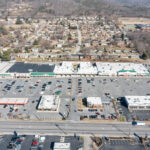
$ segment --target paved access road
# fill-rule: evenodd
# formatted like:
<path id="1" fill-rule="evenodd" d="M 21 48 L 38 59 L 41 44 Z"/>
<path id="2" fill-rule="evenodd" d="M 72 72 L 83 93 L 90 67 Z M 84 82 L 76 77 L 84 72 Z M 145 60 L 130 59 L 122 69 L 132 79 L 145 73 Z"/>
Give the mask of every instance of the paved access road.
<path id="1" fill-rule="evenodd" d="M 78 40 L 78 44 L 76 50 L 75 49 L 75 54 L 78 54 L 80 50 L 81 46 L 80 48 L 82 41 L 81 43 L 82 39 L 81 32 L 79 28 L 79 26 L 80 25 L 76 24 L 77 26 Z"/>
<path id="2" fill-rule="evenodd" d="M 13 133 L 14 130 L 21 134 L 36 134 L 55 135 L 74 135 L 75 132 L 78 135 L 91 135 L 110 136 L 129 136 L 129 135 L 133 136 L 135 134 L 145 136 L 145 134 L 150 134 L 150 124 L 146 124 L 145 126 L 132 126 L 131 123 L 98 123 L 76 122 L 72 121 L 58 122 L 49 122 L 21 121 L 1 121 L 0 124 L 0 132 L 2 133 L 9 134 Z"/>

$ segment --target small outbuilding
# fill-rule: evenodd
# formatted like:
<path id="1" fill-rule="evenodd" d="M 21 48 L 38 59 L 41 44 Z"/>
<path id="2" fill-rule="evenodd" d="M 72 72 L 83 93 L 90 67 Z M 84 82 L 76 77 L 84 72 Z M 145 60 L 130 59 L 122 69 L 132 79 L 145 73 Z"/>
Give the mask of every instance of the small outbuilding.
<path id="1" fill-rule="evenodd" d="M 87 97 L 87 106 L 93 108 L 95 108 L 100 107 L 98 108 L 103 108 L 102 102 L 100 97 Z"/>

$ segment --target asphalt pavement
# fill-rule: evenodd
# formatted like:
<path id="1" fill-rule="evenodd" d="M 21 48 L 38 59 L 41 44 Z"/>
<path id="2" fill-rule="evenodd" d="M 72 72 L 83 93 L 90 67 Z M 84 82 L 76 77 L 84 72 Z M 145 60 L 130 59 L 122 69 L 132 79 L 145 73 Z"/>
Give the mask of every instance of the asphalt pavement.
<path id="1" fill-rule="evenodd" d="M 70 135 L 74 135 L 75 133 L 78 135 L 87 135 L 96 136 L 94 135 L 103 136 L 123 136 L 121 137 L 130 136 L 134 136 L 134 133 L 141 136 L 145 136 L 145 134 L 146 134 L 150 135 L 150 124 L 146 124 L 145 126 L 132 126 L 131 123 L 121 123 L 115 122 L 111 123 L 100 123 L 92 122 L 94 123 L 86 122 L 70 121 L 60 122 L 50 122 L 22 121 L 1 121 L 0 126 L 0 133 L 7 134 L 11 134 L 14 130 L 18 132 L 20 134 L 29 134 L 29 135 L 33 134 L 52 135 L 66 135 L 66 136 Z"/>

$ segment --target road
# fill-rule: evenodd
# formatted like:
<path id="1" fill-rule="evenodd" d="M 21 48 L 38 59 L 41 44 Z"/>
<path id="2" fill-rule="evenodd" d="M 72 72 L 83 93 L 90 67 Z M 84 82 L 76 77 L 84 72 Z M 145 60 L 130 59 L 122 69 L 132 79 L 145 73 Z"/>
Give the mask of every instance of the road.
<path id="1" fill-rule="evenodd" d="M 80 50 L 80 48 L 82 41 L 81 43 L 82 39 L 81 32 L 79 28 L 78 24 L 76 24 L 77 28 L 78 36 L 78 42 L 77 47 L 74 53 L 74 54 L 78 54 Z"/>
<path id="2" fill-rule="evenodd" d="M 39 26 L 41 27 L 37 29 L 39 30 L 35 31 L 35 33 L 26 40 L 29 42 L 31 41 L 35 38 L 33 37 L 38 37 L 38 34 L 42 31 L 44 27 Z"/>
<path id="3" fill-rule="evenodd" d="M 21 134 L 36 134 L 55 135 L 74 135 L 75 132 L 78 135 L 88 135 L 111 136 L 133 136 L 134 133 L 139 134 L 137 135 L 145 136 L 145 134 L 150 134 L 150 124 L 146 124 L 145 126 L 132 126 L 131 123 L 94 123 L 82 122 L 82 123 L 78 121 L 74 122 L 73 121 L 57 122 L 50 122 L 22 121 L 1 121 L 0 124 L 0 133 L 8 134 L 12 134 L 14 130 Z"/>

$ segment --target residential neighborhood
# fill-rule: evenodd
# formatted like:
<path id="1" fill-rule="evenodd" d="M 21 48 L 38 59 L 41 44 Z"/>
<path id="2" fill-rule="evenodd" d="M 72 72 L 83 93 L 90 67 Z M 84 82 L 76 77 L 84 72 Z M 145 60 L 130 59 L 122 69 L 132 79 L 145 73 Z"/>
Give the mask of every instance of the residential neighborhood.
<path id="1" fill-rule="evenodd" d="M 1 19 L 0 22 L 2 25 L 0 29 L 0 49 L 1 55 L 10 54 L 9 58 L 3 58 L 1 59 L 21 61 L 30 61 L 37 62 L 46 61 L 77 60 L 102 61 L 121 61 L 125 62 L 132 61 L 141 62 L 141 54 L 137 50 L 134 44 L 127 35 L 127 25 L 121 25 L 120 21 L 116 22 L 115 20 L 109 20 L 105 17 L 99 16 L 82 16 L 78 17 L 74 16 L 68 17 L 52 17 L 48 20 L 42 19 L 26 19 L 18 17 L 14 18 Z M 134 29 L 143 30 L 138 27 Z"/>

